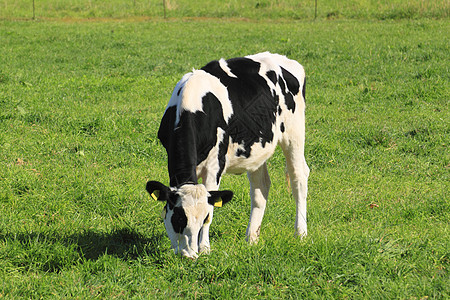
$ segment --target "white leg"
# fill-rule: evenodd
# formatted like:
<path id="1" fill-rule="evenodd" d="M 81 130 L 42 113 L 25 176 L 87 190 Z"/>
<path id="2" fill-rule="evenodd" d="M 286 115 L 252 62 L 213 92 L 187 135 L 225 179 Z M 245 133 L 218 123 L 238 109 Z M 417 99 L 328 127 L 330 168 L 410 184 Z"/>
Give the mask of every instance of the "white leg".
<path id="1" fill-rule="evenodd" d="M 265 209 L 271 183 L 270 178 L 268 172 L 266 162 L 261 167 L 252 173 L 248 172 L 248 178 L 250 182 L 250 188 L 251 206 L 250 219 L 246 234 L 246 238 L 249 243 L 256 243 L 259 237 L 260 229 L 261 224 Z"/>
<path id="2" fill-rule="evenodd" d="M 209 254 L 210 252 L 209 230 L 213 217 L 213 212 L 214 210 L 212 206 L 211 206 L 208 217 L 200 230 L 199 235 L 199 253 Z M 208 191 L 215 191 L 219 189 L 219 184 L 217 184 L 216 178 L 215 174 L 206 174 L 202 178 L 205 186 Z"/>
<path id="3" fill-rule="evenodd" d="M 212 218 L 213 216 L 213 210 L 212 208 L 209 214 L 208 219 L 203 225 L 203 226 L 200 231 L 199 236 L 199 252 L 202 253 L 208 254 L 210 251 L 209 232 L 210 227 Z"/>
<path id="4" fill-rule="evenodd" d="M 309 175 L 309 169 L 304 158 L 303 149 L 296 144 L 291 144 L 283 148 L 286 159 L 286 163 L 290 179 L 293 196 L 296 203 L 296 213 L 295 226 L 297 234 L 302 237 L 307 235 L 307 200 L 306 202 L 307 194 L 307 183 Z"/>

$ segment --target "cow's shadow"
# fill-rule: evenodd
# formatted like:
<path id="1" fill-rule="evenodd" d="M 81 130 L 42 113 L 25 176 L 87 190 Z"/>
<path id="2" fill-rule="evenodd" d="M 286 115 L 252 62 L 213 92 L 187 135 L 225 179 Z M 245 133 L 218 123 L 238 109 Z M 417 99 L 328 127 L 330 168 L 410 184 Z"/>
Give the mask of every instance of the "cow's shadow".
<path id="1" fill-rule="evenodd" d="M 125 227 L 106 232 L 102 232 L 97 230 L 89 230 L 70 235 L 64 235 L 64 233 L 47 232 L 17 233 L 5 233 L 0 231 L 0 244 L 3 240 L 6 245 L 10 244 L 12 249 L 19 254 L 15 254 L 10 257 L 10 261 L 20 269 L 28 270 L 33 266 L 43 271 L 58 272 L 69 264 L 74 264 L 83 263 L 89 261 L 95 261 L 106 255 L 115 257 L 124 261 L 136 260 L 143 257 L 150 257 L 151 259 L 147 261 L 156 265 L 162 264 L 161 260 L 168 249 L 164 240 L 165 235 L 161 233 L 152 233 L 147 237 L 133 229 Z"/>
<path id="2" fill-rule="evenodd" d="M 111 255 L 126 260 L 132 260 L 142 256 L 152 255 L 150 256 L 158 255 L 160 251 L 162 242 L 164 235 L 160 233 L 154 234 L 148 237 L 143 235 L 132 229 L 128 228 L 120 228 L 109 233 L 105 233 L 94 231 L 86 231 L 82 233 L 72 235 L 66 238 L 66 243 L 76 245 L 83 257 L 88 260 L 95 260 L 106 254 Z"/>

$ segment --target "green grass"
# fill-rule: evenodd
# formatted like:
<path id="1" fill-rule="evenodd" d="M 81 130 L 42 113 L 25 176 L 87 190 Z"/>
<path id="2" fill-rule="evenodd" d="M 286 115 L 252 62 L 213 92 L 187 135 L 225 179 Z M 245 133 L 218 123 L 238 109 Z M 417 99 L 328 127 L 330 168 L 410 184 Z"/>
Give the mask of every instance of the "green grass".
<path id="1" fill-rule="evenodd" d="M 291 0 L 273 1 L 265 0 L 201 1 L 179 0 L 114 0 L 106 1 L 66 0 L 44 0 L 35 2 L 34 11 L 35 17 L 39 19 L 54 18 L 100 18 L 161 17 L 165 14 L 168 18 L 191 17 L 239 18 L 264 19 L 268 18 L 299 19 L 325 18 L 332 19 L 347 18 L 368 19 L 403 19 L 432 18 L 445 18 L 449 16 L 450 6 L 449 2 L 445 0 L 426 1 L 422 0 L 345 0 L 338 1 L 326 0 L 313 0 L 303 1 Z M 33 1 L 27 0 L 3 0 L 0 4 L 0 18 L 12 19 L 33 17 Z"/>
<path id="2" fill-rule="evenodd" d="M 324 299 L 361 298 L 444 299 L 449 297 L 449 153 L 449 20 L 421 20 L 383 21 L 354 20 L 270 22 L 209 20 L 128 22 L 0 22 L 0 298 L 160 298 L 180 296 L 191 298 L 291 298 Z M 174 255 L 159 216 L 163 204 L 151 201 L 144 188 L 146 181 L 152 179 L 168 183 L 165 151 L 156 139 L 159 122 L 173 88 L 184 73 L 220 57 L 228 58 L 267 50 L 284 54 L 304 64 L 307 74 L 307 161 L 311 168 L 308 200 L 309 236 L 302 240 L 294 237 L 294 204 L 284 179 L 284 160 L 279 150 L 268 163 L 273 183 L 259 245 L 249 246 L 244 239 L 250 205 L 247 176 L 225 176 L 221 187 L 236 192 L 234 200 L 216 212 L 211 231 L 212 253 L 195 261 L 180 258 Z"/>

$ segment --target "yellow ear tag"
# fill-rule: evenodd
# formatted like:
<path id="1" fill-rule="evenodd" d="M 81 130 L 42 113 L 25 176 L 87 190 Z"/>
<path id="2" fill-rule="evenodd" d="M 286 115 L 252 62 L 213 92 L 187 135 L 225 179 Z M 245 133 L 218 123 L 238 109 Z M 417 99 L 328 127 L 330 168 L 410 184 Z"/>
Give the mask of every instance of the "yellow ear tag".
<path id="1" fill-rule="evenodd" d="M 160 193 L 160 191 L 159 190 L 155 190 L 151 195 L 151 196 L 154 200 L 158 200 Z"/>
<path id="2" fill-rule="evenodd" d="M 220 200 L 214 203 L 214 207 L 222 207 L 222 200 L 220 197 Z"/>

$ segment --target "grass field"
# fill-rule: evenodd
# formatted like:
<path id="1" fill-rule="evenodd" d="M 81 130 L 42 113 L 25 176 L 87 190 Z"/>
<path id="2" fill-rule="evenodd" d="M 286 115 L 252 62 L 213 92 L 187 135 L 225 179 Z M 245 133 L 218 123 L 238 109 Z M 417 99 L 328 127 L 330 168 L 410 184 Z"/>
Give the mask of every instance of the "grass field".
<path id="1" fill-rule="evenodd" d="M 179 20 L 135 22 L 130 21 L 84 22 L 42 21 L 0 21 L 0 298 L 151 298 L 184 297 L 198 299 L 278 298 L 335 299 L 352 298 L 449 299 L 449 275 L 449 108 L 450 84 L 449 67 L 450 23 L 446 18 L 391 21 L 362 20 L 274 21 Z M 307 73 L 307 161 L 311 168 L 308 209 L 309 236 L 302 240 L 294 237 L 294 204 L 284 179 L 284 158 L 279 150 L 269 162 L 272 186 L 259 244 L 251 247 L 244 240 L 250 205 L 247 176 L 224 176 L 221 188 L 235 191 L 234 200 L 216 212 L 211 229 L 212 253 L 194 261 L 174 256 L 159 215 L 163 204 L 151 201 L 144 188 L 148 179 L 168 182 L 165 151 L 156 139 L 159 122 L 173 88 L 184 73 L 220 57 L 229 58 L 268 50 L 284 54 L 303 63 Z"/>
<path id="2" fill-rule="evenodd" d="M 165 17 L 169 18 L 190 17 L 239 18 L 261 19 L 274 18 L 297 19 L 336 19 L 345 18 L 368 19 L 366 18 L 383 20 L 390 19 L 445 18 L 449 17 L 450 9 L 450 3 L 446 0 L 341 0 L 307 0 L 303 1 L 293 0 L 230 0 L 226 1 L 216 0 L 202 1 L 180 0 L 112 0 L 107 1 L 77 0 L 42 0 L 38 1 L 24 0 L 1 0 L 0 5 L 0 18 L 12 19 L 23 18 L 52 19 L 66 18 L 64 19 L 96 18 Z"/>

